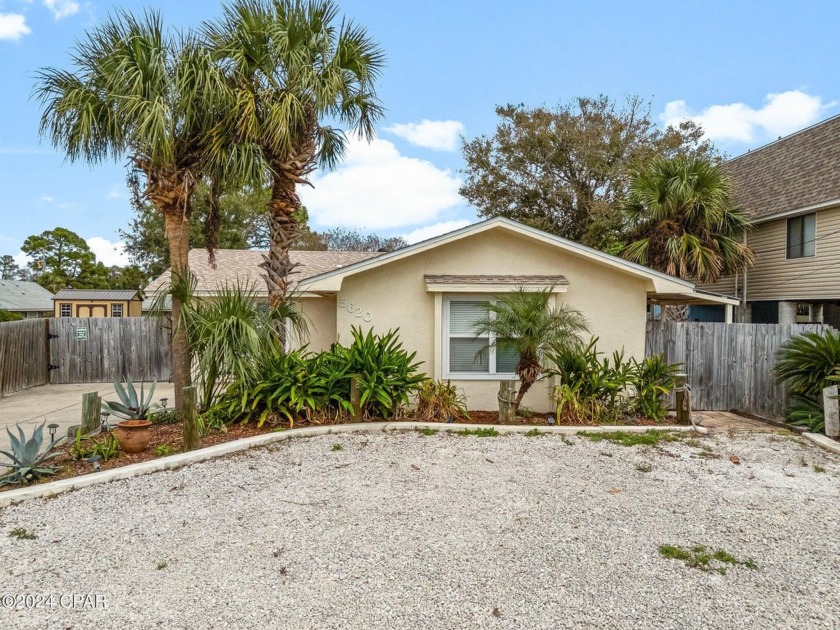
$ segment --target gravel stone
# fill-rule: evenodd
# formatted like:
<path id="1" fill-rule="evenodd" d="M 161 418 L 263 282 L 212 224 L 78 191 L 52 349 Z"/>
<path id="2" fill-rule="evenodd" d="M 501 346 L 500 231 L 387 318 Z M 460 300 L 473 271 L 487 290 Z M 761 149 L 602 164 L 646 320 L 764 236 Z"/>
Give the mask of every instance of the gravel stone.
<path id="1" fill-rule="evenodd" d="M 1 595 L 90 593 L 102 596 L 106 608 L 0 608 L 0 629 L 90 628 L 654 628 L 836 628 L 840 619 L 840 458 L 788 434 L 722 434 L 649 447 L 628 447 L 576 437 L 506 435 L 494 438 L 460 437 L 442 432 L 431 437 L 412 433 L 345 434 L 294 440 L 213 461 L 28 502 L 0 511 Z M 724 575 L 699 570 L 659 555 L 662 544 L 723 549 L 742 560 L 753 559 L 759 568 L 733 567 Z M 7 533 L 24 527 L 38 538 L 20 541 Z"/>

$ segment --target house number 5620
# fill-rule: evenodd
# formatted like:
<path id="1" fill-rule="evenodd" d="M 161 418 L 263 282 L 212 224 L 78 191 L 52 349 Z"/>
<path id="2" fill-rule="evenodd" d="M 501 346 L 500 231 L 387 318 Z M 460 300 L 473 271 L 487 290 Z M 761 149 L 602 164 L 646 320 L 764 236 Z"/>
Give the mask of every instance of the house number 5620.
<path id="1" fill-rule="evenodd" d="M 343 297 L 339 301 L 339 307 L 346 310 L 357 318 L 359 318 L 366 322 L 372 321 L 372 316 L 371 312 L 362 310 L 364 309 Z"/>

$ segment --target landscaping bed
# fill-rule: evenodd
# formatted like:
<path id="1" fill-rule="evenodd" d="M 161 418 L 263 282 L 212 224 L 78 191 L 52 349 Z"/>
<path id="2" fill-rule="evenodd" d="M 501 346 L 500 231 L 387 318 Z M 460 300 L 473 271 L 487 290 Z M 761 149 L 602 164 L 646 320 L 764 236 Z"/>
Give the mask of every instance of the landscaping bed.
<path id="1" fill-rule="evenodd" d="M 168 424 L 154 424 L 151 428 L 149 445 L 143 452 L 130 454 L 119 450 L 115 456 L 100 462 L 101 470 L 108 470 L 180 453 L 183 449 L 183 431 L 180 423 Z M 273 423 L 266 422 L 261 426 L 254 422 L 243 423 L 239 422 L 226 425 L 225 431 L 213 430 L 200 437 L 199 449 L 248 437 L 292 428 L 287 420 Z M 86 460 L 74 458 L 72 451 L 75 443 L 71 442 L 56 447 L 57 456 L 48 461 L 49 466 L 57 469 L 56 474 L 43 476 L 30 486 L 89 474 L 95 471 L 93 465 Z M 565 422 L 561 419 L 560 426 L 610 426 L 614 424 L 626 426 L 655 426 L 660 423 L 636 416 L 628 416 L 620 422 L 591 424 Z M 461 417 L 456 420 L 460 424 L 499 424 L 499 414 L 495 411 L 473 411 L 468 418 Z M 509 425 L 538 426 L 547 426 L 547 416 L 552 414 L 533 413 L 526 417 L 518 417 Z M 294 423 L 294 428 L 324 426 L 325 422 L 311 422 L 303 420 Z M 382 422 L 419 421 L 412 416 L 398 420 L 375 419 L 364 422 Z M 21 485 L 0 485 L 0 492 L 18 489 Z M 101 433 L 93 438 L 99 440 L 105 439 L 108 433 Z M 351 424 L 351 422 L 339 422 L 333 421 L 326 424 Z M 674 418 L 668 418 L 668 424 L 677 424 Z M 446 420 L 434 420 L 444 425 Z"/>

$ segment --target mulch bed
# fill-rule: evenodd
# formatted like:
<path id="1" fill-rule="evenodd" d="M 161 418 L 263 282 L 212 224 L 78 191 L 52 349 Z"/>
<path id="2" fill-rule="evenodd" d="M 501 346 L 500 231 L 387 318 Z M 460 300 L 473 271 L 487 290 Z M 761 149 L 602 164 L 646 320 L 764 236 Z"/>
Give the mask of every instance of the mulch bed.
<path id="1" fill-rule="evenodd" d="M 163 457 L 155 452 L 157 446 L 169 446 L 172 455 L 182 451 L 182 425 L 177 424 L 156 424 L 151 427 L 151 438 L 148 448 L 141 453 L 129 454 L 120 451 L 116 456 L 100 464 L 103 471 Z M 200 437 L 199 449 L 214 445 L 283 429 L 290 429 L 289 422 L 271 423 L 266 422 L 261 428 L 252 422 L 247 424 L 239 423 L 228 425 L 226 432 L 214 431 Z M 70 453 L 73 443 L 57 446 L 58 456 L 48 461 L 46 465 L 59 469 L 55 475 L 43 477 L 33 485 L 80 476 L 94 472 L 90 462 L 74 460 Z M 498 411 L 470 411 L 470 419 L 459 418 L 455 421 L 462 424 L 498 424 Z M 506 424 L 529 426 L 547 426 L 547 414 L 535 413 L 527 418 L 517 417 L 515 421 Z M 627 416 L 616 425 L 656 425 L 656 421 L 636 416 Z M 294 423 L 294 428 L 322 426 L 319 422 L 298 421 Z M 571 426 L 605 426 L 602 424 L 572 424 L 561 420 L 560 425 Z M 0 487 L 1 492 L 23 487 L 19 485 L 8 485 Z M 675 423 L 675 418 L 668 418 L 665 423 L 671 424 Z M 366 420 L 366 422 L 387 422 L 382 419 Z M 100 433 L 95 439 L 103 439 L 108 434 Z M 417 418 L 404 418 L 403 421 L 413 421 Z M 445 420 L 440 420 L 440 424 L 445 424 Z"/>

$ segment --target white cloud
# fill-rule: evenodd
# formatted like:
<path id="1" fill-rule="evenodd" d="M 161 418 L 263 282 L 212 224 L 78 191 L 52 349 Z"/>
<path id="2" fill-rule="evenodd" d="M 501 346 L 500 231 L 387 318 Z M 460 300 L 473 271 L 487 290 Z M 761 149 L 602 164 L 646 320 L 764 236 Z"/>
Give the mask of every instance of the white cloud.
<path id="1" fill-rule="evenodd" d="M 457 149 L 459 136 L 464 133 L 465 127 L 461 122 L 452 120 L 440 121 L 433 121 L 425 119 L 418 123 L 397 123 L 385 128 L 386 131 L 404 139 L 413 145 L 443 151 L 453 151 Z"/>
<path id="2" fill-rule="evenodd" d="M 128 193 L 126 189 L 125 185 L 117 184 L 113 184 L 108 193 L 107 196 L 110 199 L 128 199 Z"/>
<path id="3" fill-rule="evenodd" d="M 14 256 L 14 260 L 18 267 L 22 268 L 26 268 L 31 260 L 30 256 L 21 251 L 19 251 L 17 255 Z"/>
<path id="4" fill-rule="evenodd" d="M 773 138 L 791 133 L 818 121 L 825 109 L 832 107 L 834 103 L 823 103 L 821 97 L 807 94 L 799 90 L 792 90 L 786 92 L 766 95 L 764 106 L 757 109 L 743 103 L 735 103 L 711 106 L 699 112 L 692 110 L 683 99 L 667 103 L 661 118 L 666 125 L 675 125 L 684 120 L 691 120 L 702 126 L 707 137 L 717 141 L 746 143 L 761 139 Z"/>
<path id="5" fill-rule="evenodd" d="M 4 40 L 19 41 L 22 37 L 30 34 L 31 30 L 26 23 L 24 15 L 15 13 L 0 13 L 0 40 Z"/>
<path id="6" fill-rule="evenodd" d="M 456 230 L 471 224 L 473 221 L 466 220 L 454 220 L 441 222 L 413 230 L 402 236 L 409 244 L 413 244 L 422 241 Z"/>
<path id="7" fill-rule="evenodd" d="M 43 0 L 43 5 L 52 12 L 55 20 L 59 20 L 76 14 L 81 8 L 79 3 L 73 0 Z"/>
<path id="8" fill-rule="evenodd" d="M 39 200 L 43 203 L 52 203 L 56 200 L 55 199 L 54 197 L 50 195 L 45 194 L 41 196 Z"/>
<path id="9" fill-rule="evenodd" d="M 120 241 L 113 243 L 102 237 L 93 237 L 85 240 L 89 247 L 96 257 L 97 262 L 101 262 L 107 266 L 124 266 L 130 263 L 129 258 L 126 252 L 124 243 Z"/>
<path id="10" fill-rule="evenodd" d="M 444 170 L 425 160 L 403 156 L 391 142 L 377 138 L 370 143 L 350 137 L 345 161 L 335 171 L 318 173 L 310 179 L 314 188 L 306 187 L 299 193 L 315 224 L 331 227 L 339 226 L 374 230 L 409 227 L 435 221 L 441 212 L 462 202 L 458 192 L 461 181 L 448 170 Z"/>

